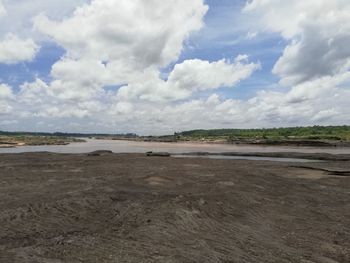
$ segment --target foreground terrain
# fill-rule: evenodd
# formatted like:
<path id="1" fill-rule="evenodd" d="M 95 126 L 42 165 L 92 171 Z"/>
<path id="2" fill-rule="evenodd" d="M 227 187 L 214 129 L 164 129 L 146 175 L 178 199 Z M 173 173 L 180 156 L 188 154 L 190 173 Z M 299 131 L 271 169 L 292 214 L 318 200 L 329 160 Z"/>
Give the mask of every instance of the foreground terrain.
<path id="1" fill-rule="evenodd" d="M 201 158 L 183 158 L 147 157 L 141 154 L 112 154 L 108 153 L 72 155 L 41 153 L 0 154 L 0 262 L 243 262 L 350 262 L 350 168 L 349 161 L 328 161 L 321 163 L 285 163 L 239 160 L 217 160 Z"/>

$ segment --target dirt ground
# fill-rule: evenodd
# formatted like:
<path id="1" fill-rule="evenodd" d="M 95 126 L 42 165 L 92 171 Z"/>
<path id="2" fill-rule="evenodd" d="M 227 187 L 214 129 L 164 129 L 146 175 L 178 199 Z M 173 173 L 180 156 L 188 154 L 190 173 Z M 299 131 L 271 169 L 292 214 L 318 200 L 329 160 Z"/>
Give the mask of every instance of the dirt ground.
<path id="1" fill-rule="evenodd" d="M 350 169 L 350 163 L 346 161 L 301 164 L 258 161 L 236 160 L 219 160 L 198 158 L 147 157 L 141 154 L 127 154 L 77 155 L 38 153 L 0 154 L 0 262 L 47 262 L 51 263 L 68 262 L 257 262 L 288 262 L 319 263 L 350 262 L 350 178 L 347 173 Z M 333 174 L 333 170 L 342 171 L 341 176 Z"/>

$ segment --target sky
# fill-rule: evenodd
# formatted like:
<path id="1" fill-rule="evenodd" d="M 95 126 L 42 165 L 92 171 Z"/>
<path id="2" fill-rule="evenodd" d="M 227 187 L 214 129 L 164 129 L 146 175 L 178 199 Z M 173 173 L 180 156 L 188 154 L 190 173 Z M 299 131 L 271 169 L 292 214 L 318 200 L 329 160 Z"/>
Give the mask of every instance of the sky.
<path id="1" fill-rule="evenodd" d="M 190 129 L 283 127 L 314 125 L 344 125 L 350 122 L 350 0 L 292 0 L 288 1 L 278 0 L 106 0 L 0 0 L 0 130 L 21 131 L 108 133 L 169 134 Z"/>

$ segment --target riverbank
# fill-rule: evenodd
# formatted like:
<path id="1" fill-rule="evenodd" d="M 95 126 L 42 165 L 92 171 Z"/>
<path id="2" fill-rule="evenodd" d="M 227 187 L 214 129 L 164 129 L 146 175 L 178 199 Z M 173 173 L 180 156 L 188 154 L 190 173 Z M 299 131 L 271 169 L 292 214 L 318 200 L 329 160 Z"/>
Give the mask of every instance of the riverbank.
<path id="1" fill-rule="evenodd" d="M 61 146 L 68 145 L 72 143 L 92 141 L 91 140 L 116 142 L 149 143 L 180 145 L 196 145 L 200 147 L 206 145 L 230 147 L 231 146 L 246 147 L 276 147 L 276 151 L 278 151 L 278 147 L 302 147 L 310 147 L 322 149 L 332 148 L 345 149 L 350 149 L 350 141 L 322 140 L 275 139 L 242 139 L 231 141 L 226 140 L 228 139 L 218 139 L 214 138 L 208 139 L 183 139 L 176 140 L 171 136 L 156 137 L 152 136 L 144 137 L 125 137 L 101 136 L 81 138 L 74 137 L 54 136 L 39 136 L 35 135 L 29 136 L 28 135 L 20 136 L 9 135 L 9 136 L 0 135 L 0 148 L 12 148 L 26 146 Z"/>
<path id="2" fill-rule="evenodd" d="M 85 140 L 81 139 L 68 137 L 46 136 L 34 136 L 20 135 L 16 136 L 12 135 L 0 135 L 0 148 L 9 148 L 25 146 L 33 146 L 54 145 L 67 145 L 74 142 L 85 142 Z"/>
<path id="3" fill-rule="evenodd" d="M 278 138 L 269 139 L 243 138 L 238 139 L 220 138 L 201 138 L 181 137 L 177 138 L 173 136 L 159 136 L 133 137 L 118 137 L 110 136 L 106 137 L 102 136 L 98 136 L 93 139 L 102 140 L 116 140 L 123 141 L 146 142 L 173 143 L 205 144 L 214 144 L 237 145 L 246 145 L 269 146 L 283 146 L 306 147 L 350 147 L 350 141 L 348 140 L 315 139 L 308 139 L 296 138 L 292 139 Z"/>
<path id="4" fill-rule="evenodd" d="M 350 178 L 345 172 L 350 170 L 350 163 L 346 161 L 327 161 L 305 164 L 239 160 L 219 160 L 196 158 L 147 157 L 143 154 L 117 154 L 103 152 L 99 154 L 65 154 L 43 153 L 0 154 L 0 262 L 21 262 L 30 260 L 34 262 L 227 262 L 350 262 L 350 219 L 349 198 Z M 336 175 L 337 171 L 343 171 L 342 176 Z"/>
<path id="5" fill-rule="evenodd" d="M 198 143 L 180 142 L 176 143 L 156 142 L 129 141 L 125 140 L 108 140 L 84 139 L 86 143 L 71 143 L 67 145 L 30 146 L 6 148 L 0 148 L 0 153 L 40 152 L 69 153 L 87 153 L 98 150 L 109 150 L 116 153 L 143 153 L 151 151 L 154 152 L 168 152 L 171 154 L 175 154 L 199 152 L 204 153 L 219 153 L 223 152 L 232 153 L 237 153 L 241 155 L 241 153 L 291 153 L 291 152 L 311 154 L 317 153 L 336 154 L 350 154 L 350 147 L 324 147 L 280 146 L 245 145 L 241 144 L 237 145 L 227 144 L 203 143 Z"/>

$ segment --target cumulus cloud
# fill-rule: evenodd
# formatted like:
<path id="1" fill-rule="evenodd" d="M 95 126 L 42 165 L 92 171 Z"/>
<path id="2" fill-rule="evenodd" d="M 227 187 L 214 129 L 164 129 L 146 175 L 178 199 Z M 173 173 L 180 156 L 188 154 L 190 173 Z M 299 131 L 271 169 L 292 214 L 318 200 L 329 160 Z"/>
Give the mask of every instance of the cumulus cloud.
<path id="1" fill-rule="evenodd" d="M 20 104 L 17 105 L 18 111 L 26 117 L 29 116 L 41 117 L 68 118 L 70 117 L 75 118 L 81 118 L 92 115 L 97 112 L 103 112 L 105 108 L 100 96 L 93 99 L 77 100 L 72 99 L 72 100 L 59 96 L 54 84 L 50 86 L 40 79 L 36 79 L 36 81 L 31 83 L 25 83 L 21 85 L 19 93 L 16 94 L 16 101 Z"/>
<path id="2" fill-rule="evenodd" d="M 228 87 L 236 85 L 240 81 L 249 77 L 255 70 L 259 68 L 259 64 L 241 62 L 247 60 L 247 56 L 238 56 L 233 64 L 225 59 L 210 63 L 210 62 L 197 59 L 191 60 L 187 60 L 180 64 L 175 65 L 174 69 L 171 73 L 168 81 L 181 89 L 190 89 L 194 91 L 202 90 L 215 89 L 222 87 Z"/>
<path id="3" fill-rule="evenodd" d="M 190 60 L 186 60 L 180 64 L 176 64 L 173 70 L 166 81 L 159 78 L 159 73 L 152 71 L 148 71 L 139 79 L 135 82 L 121 88 L 118 93 L 118 98 L 122 100 L 139 99 L 154 101 L 158 101 L 181 100 L 190 97 L 193 93 L 208 90 L 212 90 L 224 87 L 233 87 L 240 81 L 247 78 L 256 70 L 261 66 L 256 63 L 248 63 L 247 57 L 241 55 L 236 58 L 234 62 L 223 60 L 212 62 L 196 59 Z"/>
<path id="4" fill-rule="evenodd" d="M 13 64 L 24 61 L 29 61 L 33 60 L 35 56 L 39 49 L 32 39 L 22 39 L 12 33 L 8 33 L 3 40 L 0 40 L 0 63 L 9 64 Z"/>
<path id="5" fill-rule="evenodd" d="M 55 42 L 62 46 L 67 52 L 65 56 L 52 67 L 52 75 L 54 79 L 50 86 L 60 97 L 68 99 L 88 99 L 98 96 L 104 86 L 118 86 L 128 84 L 137 88 L 144 83 L 152 83 L 155 87 L 160 85 L 161 81 L 158 77 L 160 68 L 164 67 L 177 60 L 183 48 L 184 42 L 192 32 L 197 31 L 203 27 L 203 18 L 209 8 L 200 0 L 189 1 L 179 0 L 167 2 L 137 0 L 133 1 L 124 0 L 120 1 L 100 0 L 95 0 L 76 9 L 70 18 L 58 21 L 50 20 L 46 15 L 40 15 L 35 18 L 34 22 L 36 29 L 50 37 Z"/>
<path id="6" fill-rule="evenodd" d="M 331 77 L 325 77 L 323 80 L 323 87 L 318 89 L 321 80 L 305 82 L 299 86 L 293 88 L 289 91 L 261 91 L 254 97 L 248 100 L 228 99 L 215 94 L 210 95 L 207 99 L 192 99 L 184 102 L 173 104 L 168 104 L 161 107 L 154 105 L 138 103 L 136 107 L 132 111 L 128 113 L 128 126 L 132 125 L 133 123 L 142 124 L 137 126 L 143 133 L 170 133 L 174 131 L 190 129 L 224 127 L 222 128 L 243 127 L 251 128 L 260 127 L 293 126 L 297 125 L 336 124 L 348 123 L 350 120 L 350 109 L 348 106 L 350 95 L 350 91 L 346 89 L 340 89 L 335 83 L 339 85 L 347 83 L 350 79 L 347 75 L 342 79 Z M 112 114 L 117 121 L 121 116 Z M 154 130 L 154 125 L 157 125 L 157 131 Z"/>
<path id="7" fill-rule="evenodd" d="M 273 68 L 274 73 L 281 77 L 281 83 L 285 85 L 293 85 L 321 77 L 326 76 L 331 76 L 340 72 L 347 72 L 350 68 L 350 51 L 348 47 L 350 42 L 350 2 L 346 0 L 336 0 L 332 1 L 322 0 L 318 0 L 300 1 L 296 0 L 290 1 L 287 4 L 282 1 L 262 0 L 254 0 L 246 4 L 245 11 L 254 14 L 261 20 L 265 30 L 281 33 L 284 38 L 290 42 Z"/>
<path id="8" fill-rule="evenodd" d="M 104 61 L 119 61 L 128 66 L 140 69 L 149 67 L 150 65 L 165 66 L 178 58 L 183 46 L 183 42 L 191 32 L 198 30 L 203 26 L 202 18 L 209 8 L 201 0 L 187 1 L 183 0 L 169 1 L 133 1 L 123 0 L 119 1 L 103 0 L 96 1 L 78 8 L 71 17 L 62 21 L 53 21 L 43 15 L 39 16 L 35 19 L 35 25 L 37 29 L 48 35 L 67 50 L 69 56 L 76 58 L 82 57 Z"/>
<path id="9" fill-rule="evenodd" d="M 122 131 L 136 131 L 142 134 L 162 134 L 176 131 L 199 128 L 232 127 L 267 127 L 324 124 L 342 124 L 350 121 L 350 110 L 348 106 L 350 94 L 348 89 L 339 87 L 350 81 L 350 74 L 343 74 L 342 76 L 328 77 L 303 83 L 294 87 L 289 91 L 261 91 L 254 97 L 246 101 L 237 99 L 227 98 L 214 93 L 205 98 L 184 100 L 180 102 L 168 102 L 164 104 L 152 103 L 144 100 L 128 101 L 115 101 L 114 97 L 80 102 L 63 100 L 50 93 L 51 89 L 38 79 L 35 83 L 23 85 L 16 99 L 22 106 L 16 106 L 17 114 L 20 112 L 24 119 L 42 120 L 45 124 L 53 121 L 57 124 L 49 129 L 59 129 L 58 123 L 62 121 L 76 122 L 75 129 L 97 131 L 101 129 L 111 132 Z"/>
<path id="10" fill-rule="evenodd" d="M 39 14 L 43 13 L 50 17 L 50 18 L 61 19 L 64 17 L 68 16 L 75 10 L 77 6 L 80 6 L 90 1 L 91 0 L 49 0 L 41 1 L 43 0 L 20 1 L 3 0 L 3 6 L 6 10 L 6 16 L 3 16 L 0 22 L 0 35 L 4 35 L 8 32 L 14 32 L 20 36 L 31 36 L 35 42 L 40 41 L 43 37 L 35 32 L 33 32 L 33 23 L 32 19 Z"/>

